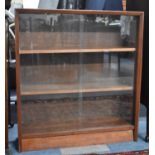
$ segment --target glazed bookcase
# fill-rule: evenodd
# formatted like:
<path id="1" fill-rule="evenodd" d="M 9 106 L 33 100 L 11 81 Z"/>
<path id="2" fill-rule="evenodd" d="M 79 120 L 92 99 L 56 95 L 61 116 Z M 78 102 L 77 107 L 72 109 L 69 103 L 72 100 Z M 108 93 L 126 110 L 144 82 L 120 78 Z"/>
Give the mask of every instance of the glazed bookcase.
<path id="1" fill-rule="evenodd" d="M 140 93 L 141 81 L 142 59 L 143 23 L 143 12 L 123 12 L 101 11 L 53 10 L 18 9 L 16 12 L 16 67 L 18 110 L 18 135 L 19 151 L 24 151 L 35 150 L 59 147 L 67 147 L 120 142 L 137 140 L 139 110 L 140 104 Z"/>

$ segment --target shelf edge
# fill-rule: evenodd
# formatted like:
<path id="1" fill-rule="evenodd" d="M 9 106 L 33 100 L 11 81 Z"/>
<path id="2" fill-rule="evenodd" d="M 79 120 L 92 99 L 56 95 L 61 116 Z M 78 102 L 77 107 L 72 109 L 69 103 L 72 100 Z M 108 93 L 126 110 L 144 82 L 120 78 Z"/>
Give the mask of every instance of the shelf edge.
<path id="1" fill-rule="evenodd" d="M 44 50 L 19 50 L 19 54 L 48 54 L 52 53 L 50 54 L 54 53 L 52 54 L 57 53 L 94 53 L 101 52 L 105 53 L 116 52 L 135 52 L 136 50 L 136 48 L 105 48 L 101 49 L 60 49 Z"/>

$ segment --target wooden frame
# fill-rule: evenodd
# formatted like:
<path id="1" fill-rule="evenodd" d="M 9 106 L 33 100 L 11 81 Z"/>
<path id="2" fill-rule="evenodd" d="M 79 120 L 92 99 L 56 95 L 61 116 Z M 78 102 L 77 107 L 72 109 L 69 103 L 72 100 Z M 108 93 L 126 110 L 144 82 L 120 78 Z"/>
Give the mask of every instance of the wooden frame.
<path id="1" fill-rule="evenodd" d="M 81 11 L 75 10 L 46 10 L 24 9 L 17 9 L 16 12 L 16 20 L 15 18 L 16 24 L 16 75 L 17 91 L 17 95 L 18 123 L 18 135 L 19 151 L 35 150 L 48 148 L 53 147 L 66 147 L 71 146 L 86 145 L 100 143 L 111 143 L 116 142 L 129 141 L 134 139 L 136 142 L 138 135 L 138 122 L 140 103 L 141 76 L 142 68 L 142 52 L 143 32 L 143 28 L 144 16 L 143 12 L 118 11 L 89 11 L 83 10 L 85 11 L 79 10 Z M 56 13 L 63 14 L 93 14 L 116 15 L 120 15 L 135 16 L 139 17 L 139 22 L 138 43 L 137 50 L 134 48 L 129 48 L 124 51 L 128 51 L 133 52 L 136 50 L 137 51 L 136 58 L 136 64 L 135 89 L 135 97 L 134 116 L 133 121 L 134 119 L 134 125 L 130 128 L 117 128 L 109 129 L 106 131 L 102 131 L 104 130 L 90 132 L 80 133 L 78 134 L 74 133 L 69 135 L 55 136 L 56 137 L 45 136 L 38 138 L 23 138 L 22 133 L 21 124 L 22 120 L 21 107 L 21 99 L 20 76 L 20 54 L 26 54 L 29 52 L 25 51 L 20 51 L 19 48 L 19 14 L 23 13 L 21 14 L 31 13 L 38 14 L 42 13 L 51 14 L 58 14 Z M 97 49 L 98 52 L 106 52 L 107 50 L 112 52 L 121 50 L 119 49 L 121 48 L 118 48 L 114 49 Z M 48 53 L 57 53 L 58 51 L 59 50 L 51 51 L 45 50 L 47 51 L 32 51 L 35 53 L 41 53 L 39 52 Z M 70 50 L 69 53 L 79 52 L 76 49 L 74 50 Z M 68 51 L 63 50 L 59 53 L 64 53 Z M 96 49 L 91 51 L 95 53 Z M 87 48 L 84 52 L 88 52 Z"/>
<path id="2" fill-rule="evenodd" d="M 137 65 L 136 75 L 135 84 L 135 91 L 136 89 L 135 96 L 135 120 L 134 124 L 135 122 L 134 136 L 134 140 L 137 141 L 138 137 L 138 128 L 139 116 L 140 106 L 140 102 L 141 86 L 142 70 L 142 59 L 143 43 L 143 39 L 144 23 L 144 13 L 142 13 L 140 17 L 139 24 L 138 42 L 137 53 L 136 65 Z"/>
<path id="3" fill-rule="evenodd" d="M 9 41 L 8 36 L 9 38 L 8 33 L 9 30 L 8 29 L 9 25 L 8 27 L 8 22 L 6 18 L 5 21 L 5 149 L 8 149 L 8 121 L 9 123 L 8 119 L 9 121 L 8 117 L 9 113 L 8 114 L 9 108 L 8 109 L 9 103 L 9 96 L 8 81 L 8 41 L 9 43 L 8 39 Z"/>

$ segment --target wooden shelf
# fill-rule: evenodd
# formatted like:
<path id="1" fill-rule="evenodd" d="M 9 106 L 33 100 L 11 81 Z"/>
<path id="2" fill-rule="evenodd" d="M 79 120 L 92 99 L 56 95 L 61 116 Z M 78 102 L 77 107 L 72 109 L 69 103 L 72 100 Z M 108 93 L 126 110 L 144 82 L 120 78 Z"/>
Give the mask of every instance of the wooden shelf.
<path id="1" fill-rule="evenodd" d="M 117 48 L 109 48 L 93 49 L 59 49 L 43 50 L 19 50 L 19 54 L 43 54 L 58 53 L 89 53 L 102 52 L 106 53 L 113 52 L 121 52 L 119 53 L 126 52 L 135 52 L 136 50 L 136 48 L 130 48 L 121 47 Z"/>
<path id="2" fill-rule="evenodd" d="M 134 128 L 132 124 L 130 124 L 130 120 L 128 121 L 125 119 L 132 119 L 132 95 L 127 95 L 123 97 L 118 95 L 107 98 L 109 97 L 88 98 L 84 98 L 82 102 L 79 102 L 79 99 L 71 99 L 71 98 L 52 100 L 33 100 L 22 102 L 23 126 L 22 124 L 23 138 L 41 137 L 52 136 L 58 136 L 62 135 L 92 132 L 96 132 L 128 130 L 133 130 Z M 124 107 L 127 110 L 124 114 Z M 109 109 L 106 108 L 109 107 Z M 121 103 L 121 108 L 120 106 Z"/>
<path id="3" fill-rule="evenodd" d="M 38 127 L 37 124 L 33 124 L 32 125 L 23 127 L 23 138 L 31 138 L 40 137 L 55 136 L 68 135 L 72 134 L 76 134 L 92 132 L 100 132 L 115 131 L 132 130 L 134 129 L 133 125 L 122 119 L 117 117 L 107 117 L 103 118 L 97 118 L 93 119 L 93 117 L 91 120 L 83 119 L 80 123 L 82 124 L 80 125 L 85 125 L 85 127 L 84 128 L 78 129 L 79 128 L 77 124 L 79 123 L 79 120 L 77 119 L 70 121 L 72 122 L 67 122 L 67 125 L 66 122 L 59 124 L 53 124 L 55 125 L 47 124 L 50 122 L 44 123 L 38 123 Z M 63 129 L 68 129 L 71 131 L 66 131 Z M 54 131 L 52 133 L 52 127 Z M 61 131 L 56 131 L 56 130 L 60 130 Z M 34 127 L 33 125 L 34 125 L 36 126 Z M 88 127 L 86 127 L 87 124 Z M 94 127 L 97 126 L 99 127 Z M 40 124 L 40 128 L 39 126 Z M 57 128 L 59 129 L 56 129 Z"/>
<path id="4" fill-rule="evenodd" d="M 79 88 L 75 89 L 77 88 L 71 89 L 61 89 L 57 90 L 57 89 L 50 90 L 49 85 L 40 85 L 36 86 L 32 85 L 25 88 L 28 90 L 24 90 L 23 88 L 21 95 L 25 96 L 30 95 L 37 95 L 54 94 L 64 94 L 81 93 L 85 93 L 102 92 L 110 92 L 117 91 L 115 92 L 120 91 L 132 91 L 133 89 L 133 87 L 129 86 L 118 86 L 106 88 L 85 88 L 77 89 Z M 52 84 L 51 87 L 52 89 Z M 67 84 L 66 85 L 67 87 Z"/>
<path id="5" fill-rule="evenodd" d="M 36 95 L 55 94 L 66 94 L 79 93 L 83 93 L 100 92 L 104 92 L 123 91 L 132 91 L 133 89 L 133 88 L 131 84 L 132 82 L 132 78 L 128 77 L 117 77 L 113 78 L 105 78 L 98 80 L 90 82 L 83 81 L 82 84 L 78 83 L 69 83 L 45 84 L 41 84 L 33 85 L 35 84 L 29 85 L 31 84 L 22 85 L 21 90 L 21 95 L 25 96 L 28 95 Z"/>

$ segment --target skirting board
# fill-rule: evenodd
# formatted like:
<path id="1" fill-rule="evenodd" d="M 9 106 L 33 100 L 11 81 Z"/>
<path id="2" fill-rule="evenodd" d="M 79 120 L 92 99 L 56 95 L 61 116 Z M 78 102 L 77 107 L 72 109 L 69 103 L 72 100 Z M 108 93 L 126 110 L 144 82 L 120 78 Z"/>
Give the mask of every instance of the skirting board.
<path id="1" fill-rule="evenodd" d="M 108 132 L 92 133 L 82 134 L 70 135 L 53 137 L 35 138 L 28 138 L 22 139 L 22 143 L 20 146 L 19 151 L 29 151 L 45 149 L 54 148 L 66 147 L 83 146 L 101 144 L 106 144 L 110 143 L 123 142 L 132 141 L 133 139 L 133 130 L 128 130 L 126 131 L 118 131 Z"/>

